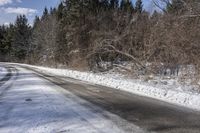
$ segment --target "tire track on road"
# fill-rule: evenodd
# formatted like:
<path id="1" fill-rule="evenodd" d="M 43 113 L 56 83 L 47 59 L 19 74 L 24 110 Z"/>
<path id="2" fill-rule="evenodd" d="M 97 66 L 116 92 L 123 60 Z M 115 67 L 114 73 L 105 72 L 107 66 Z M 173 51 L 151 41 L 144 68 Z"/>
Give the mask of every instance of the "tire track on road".
<path id="1" fill-rule="evenodd" d="M 4 94 L 12 85 L 12 83 L 5 87 L 5 88 L 1 86 L 5 85 L 6 81 L 7 83 L 13 76 L 15 72 L 17 76 L 17 69 L 13 67 L 9 66 L 4 67 L 6 68 L 8 72 L 4 77 L 4 78 L 0 80 L 0 99 Z"/>
<path id="2" fill-rule="evenodd" d="M 9 66 L 5 66 L 5 68 L 6 68 L 8 72 L 3 79 L 0 80 L 0 108 L 3 106 L 2 99 L 6 92 L 10 89 L 13 84 L 15 79 L 10 83 L 9 82 L 7 86 L 5 86 L 3 85 L 7 84 L 5 83 L 12 79 L 13 76 L 17 76 L 14 78 L 17 78 L 18 72 L 18 70 L 14 67 Z M 9 115 L 9 114 L 13 109 L 15 107 L 11 106 L 8 106 L 7 110 L 6 108 L 6 114 L 2 117 L 0 117 L 0 122 L 1 120 L 6 121 L 8 119 Z M 0 128 L 4 127 L 6 125 L 1 125 L 0 123 Z"/>

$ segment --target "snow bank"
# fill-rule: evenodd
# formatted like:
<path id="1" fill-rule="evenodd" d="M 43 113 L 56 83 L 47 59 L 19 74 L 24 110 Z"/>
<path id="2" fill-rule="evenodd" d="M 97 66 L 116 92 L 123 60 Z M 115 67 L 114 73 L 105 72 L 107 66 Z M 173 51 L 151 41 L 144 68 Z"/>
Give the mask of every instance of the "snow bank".
<path id="1" fill-rule="evenodd" d="M 182 91 L 178 89 L 170 89 L 162 86 L 158 87 L 152 86 L 145 83 L 140 82 L 136 82 L 132 79 L 126 79 L 122 77 L 121 78 L 112 76 L 108 74 L 109 75 L 96 74 L 89 72 L 83 72 L 65 69 L 54 69 L 50 68 L 42 67 L 27 65 L 23 64 L 23 66 L 30 67 L 34 69 L 36 69 L 43 72 L 59 76 L 63 76 L 72 78 L 88 82 L 94 84 L 102 85 L 120 90 L 126 91 L 131 93 L 143 96 L 149 97 L 160 100 L 178 105 L 179 105 L 190 108 L 200 111 L 200 94 L 194 93 L 190 93 Z"/>

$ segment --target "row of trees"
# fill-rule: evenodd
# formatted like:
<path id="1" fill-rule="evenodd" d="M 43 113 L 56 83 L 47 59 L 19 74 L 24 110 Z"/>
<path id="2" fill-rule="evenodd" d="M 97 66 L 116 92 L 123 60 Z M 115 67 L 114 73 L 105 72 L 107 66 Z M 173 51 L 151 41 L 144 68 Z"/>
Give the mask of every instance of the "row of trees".
<path id="1" fill-rule="evenodd" d="M 11 24 L 8 26 L 0 26 L 0 50 L 1 60 L 4 61 L 14 61 L 23 62 L 26 58 L 29 48 L 30 37 L 32 32 L 32 30 L 31 26 L 28 25 L 28 21 L 25 15 L 17 16 L 15 24 Z"/>
<path id="2" fill-rule="evenodd" d="M 36 17 L 32 28 L 28 24 L 25 16 L 19 16 L 14 24 L 0 27 L 0 49 L 1 57 L 5 57 L 1 60 L 10 61 L 14 61 L 27 62 L 33 64 L 49 65 L 54 66 L 62 65 L 70 67 L 84 68 L 88 68 L 91 70 L 105 70 L 105 67 L 102 67 L 102 62 L 109 62 L 108 70 L 115 66 L 119 66 L 120 62 L 128 61 L 133 63 L 131 71 L 138 72 L 138 71 L 147 72 L 152 72 L 157 73 L 162 67 L 172 69 L 177 68 L 178 65 L 193 64 L 198 68 L 200 63 L 198 59 L 200 55 L 200 36 L 199 27 L 200 23 L 199 18 L 200 7 L 196 6 L 199 2 L 196 0 L 192 1 L 188 0 L 151 0 L 155 5 L 163 11 L 159 12 L 149 13 L 143 8 L 142 0 L 137 0 L 134 4 L 129 0 L 70 0 L 63 0 L 57 8 L 52 8 L 48 11 L 45 7 L 44 14 L 40 17 Z M 151 63 L 152 65 L 147 67 L 146 63 Z"/>

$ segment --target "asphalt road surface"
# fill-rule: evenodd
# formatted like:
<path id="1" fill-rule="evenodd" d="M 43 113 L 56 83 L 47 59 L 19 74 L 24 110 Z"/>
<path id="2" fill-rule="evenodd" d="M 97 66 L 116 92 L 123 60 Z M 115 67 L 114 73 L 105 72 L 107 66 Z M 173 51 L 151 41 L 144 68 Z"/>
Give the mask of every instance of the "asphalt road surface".
<path id="1" fill-rule="evenodd" d="M 97 85 L 90 85 L 84 82 L 73 79 L 61 77 L 57 77 L 39 72 L 38 70 L 32 70 L 29 68 L 23 68 L 19 66 L 13 66 L 5 64 L 0 64 L 1 67 L 5 67 L 8 73 L 4 77 L 0 79 L 0 133 L 15 132 L 23 133 L 24 132 L 70 132 L 78 132 L 89 133 L 98 132 L 111 133 L 124 132 L 141 133 L 145 132 L 172 133 L 200 133 L 200 113 L 186 108 L 159 101 L 149 98 L 139 96 L 125 92 Z"/>

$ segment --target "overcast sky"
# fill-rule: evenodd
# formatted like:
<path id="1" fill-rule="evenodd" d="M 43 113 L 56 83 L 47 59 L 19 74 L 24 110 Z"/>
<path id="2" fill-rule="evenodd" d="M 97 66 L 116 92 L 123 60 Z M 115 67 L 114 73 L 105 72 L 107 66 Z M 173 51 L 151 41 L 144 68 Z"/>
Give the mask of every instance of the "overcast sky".
<path id="1" fill-rule="evenodd" d="M 35 16 L 36 15 L 41 16 L 42 13 L 45 6 L 49 8 L 52 7 L 56 7 L 60 2 L 60 0 L 0 0 L 0 24 L 4 24 L 13 23 L 15 20 L 17 15 L 21 14 L 25 14 L 28 18 L 29 19 L 29 23 L 32 23 Z M 150 1 L 151 0 L 143 0 L 145 9 L 151 11 L 152 5 Z M 135 0 L 132 1 L 135 2 Z"/>

